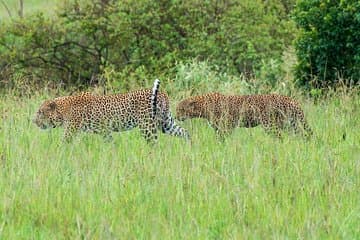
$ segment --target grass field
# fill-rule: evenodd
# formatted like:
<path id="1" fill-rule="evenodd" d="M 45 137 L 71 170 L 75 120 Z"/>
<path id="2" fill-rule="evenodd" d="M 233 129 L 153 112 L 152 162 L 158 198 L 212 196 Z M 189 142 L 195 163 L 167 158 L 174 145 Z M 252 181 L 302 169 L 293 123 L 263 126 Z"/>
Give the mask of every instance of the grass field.
<path id="1" fill-rule="evenodd" d="M 40 103 L 47 97 L 35 95 L 30 98 L 18 98 L 3 94 L 0 98 L 1 123 L 0 128 L 0 239 L 246 239 L 250 238 L 263 239 L 275 238 L 286 239 L 360 239 L 360 100 L 358 96 L 351 97 L 346 95 L 329 99 L 316 104 L 306 99 L 300 100 L 316 136 L 309 141 L 286 133 L 282 141 L 265 134 L 261 128 L 249 129 L 238 129 L 223 143 L 217 142 L 213 132 L 201 119 L 182 123 L 191 132 L 193 139 L 192 145 L 173 137 L 161 135 L 156 147 L 147 146 L 137 130 L 115 134 L 113 143 L 104 143 L 100 136 L 82 133 L 70 144 L 61 143 L 63 129 L 54 129 L 50 131 L 42 131 L 32 124 L 31 120 Z"/>

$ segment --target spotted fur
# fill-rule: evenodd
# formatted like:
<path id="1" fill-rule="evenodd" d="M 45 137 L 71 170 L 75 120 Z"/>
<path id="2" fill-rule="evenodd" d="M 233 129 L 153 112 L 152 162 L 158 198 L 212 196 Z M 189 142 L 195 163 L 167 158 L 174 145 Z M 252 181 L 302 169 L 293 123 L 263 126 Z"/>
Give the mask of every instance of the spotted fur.
<path id="1" fill-rule="evenodd" d="M 304 114 L 298 102 L 286 96 L 272 94 L 270 95 L 254 95 L 232 96 L 228 96 L 218 93 L 210 93 L 208 94 L 191 97 L 180 102 L 177 106 L 177 119 L 182 120 L 193 118 L 203 118 L 207 119 L 212 127 L 222 136 L 230 132 L 237 127 L 241 127 L 250 128 L 262 125 L 266 131 L 275 133 L 280 137 L 281 131 L 289 126 L 297 132 L 302 132 L 309 136 L 312 132 L 305 119 Z"/>
<path id="2" fill-rule="evenodd" d="M 156 79 L 152 90 L 148 89 L 133 91 L 125 94 L 105 95 L 101 96 L 86 92 L 79 95 L 59 97 L 52 100 L 48 100 L 43 103 L 38 110 L 34 119 L 34 123 L 42 129 L 64 126 L 64 140 L 69 141 L 75 132 L 80 130 L 90 132 L 101 134 L 107 139 L 111 139 L 111 132 L 124 131 L 139 127 L 144 138 L 148 141 L 153 141 L 157 139 L 157 129 L 159 128 L 164 133 L 189 139 L 189 135 L 187 131 L 176 124 L 171 114 L 169 107 L 169 102 L 167 94 L 159 91 L 160 81 Z"/>
<path id="3" fill-rule="evenodd" d="M 151 99 L 152 113 L 152 117 L 153 121 L 155 120 L 157 104 L 157 97 L 159 89 L 160 83 L 159 79 L 156 79 L 154 83 L 154 85 L 152 91 Z"/>

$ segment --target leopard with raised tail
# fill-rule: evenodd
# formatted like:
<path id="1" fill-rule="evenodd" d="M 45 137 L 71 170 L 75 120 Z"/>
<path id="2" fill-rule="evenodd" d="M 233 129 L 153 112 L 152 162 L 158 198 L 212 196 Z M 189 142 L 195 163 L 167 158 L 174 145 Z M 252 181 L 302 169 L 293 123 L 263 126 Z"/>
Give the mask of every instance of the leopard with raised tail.
<path id="1" fill-rule="evenodd" d="M 191 139 L 187 130 L 176 124 L 169 109 L 169 100 L 167 94 L 159 91 L 160 82 L 157 78 L 152 89 L 148 89 L 138 90 L 122 94 L 106 95 L 96 95 L 86 92 L 73 96 L 65 96 L 45 101 L 39 108 L 33 121 L 37 126 L 43 129 L 52 128 L 64 126 L 64 140 L 69 141 L 75 133 L 81 130 L 103 135 L 105 139 L 109 140 L 113 139 L 111 133 L 115 132 L 129 130 L 138 127 L 143 137 L 149 142 L 154 142 L 158 139 L 157 130 L 160 129 L 164 133 L 188 139 Z"/>

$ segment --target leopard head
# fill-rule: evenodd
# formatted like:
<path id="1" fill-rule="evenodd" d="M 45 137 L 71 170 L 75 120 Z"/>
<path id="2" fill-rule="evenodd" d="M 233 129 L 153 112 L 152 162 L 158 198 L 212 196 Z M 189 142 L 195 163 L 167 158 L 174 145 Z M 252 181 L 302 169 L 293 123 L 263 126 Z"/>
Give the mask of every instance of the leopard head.
<path id="1" fill-rule="evenodd" d="M 203 115 L 203 110 L 202 103 L 201 99 L 197 98 L 189 98 L 182 101 L 177 105 L 176 112 L 176 118 L 181 121 L 188 119 L 200 117 Z"/>
<path id="2" fill-rule="evenodd" d="M 58 108 L 58 107 L 57 103 L 53 100 L 47 100 L 42 104 L 37 112 L 33 121 L 36 125 L 42 129 L 53 128 L 60 126 L 63 122 L 63 117 Z"/>

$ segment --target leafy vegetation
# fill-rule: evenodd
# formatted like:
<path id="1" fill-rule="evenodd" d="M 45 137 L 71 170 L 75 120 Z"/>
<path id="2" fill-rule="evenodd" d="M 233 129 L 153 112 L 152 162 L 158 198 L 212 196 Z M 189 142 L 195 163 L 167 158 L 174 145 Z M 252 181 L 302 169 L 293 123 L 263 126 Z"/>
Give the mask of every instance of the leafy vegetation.
<path id="1" fill-rule="evenodd" d="M 122 78 L 117 84 L 131 88 L 129 83 L 125 80 L 130 74 L 135 85 L 142 85 L 144 80 L 155 77 L 170 80 L 176 76 L 179 62 L 190 64 L 195 61 L 205 62 L 220 75 L 225 74 L 250 81 L 255 78 L 259 87 L 264 83 L 277 87 L 286 74 L 284 70 L 284 56 L 292 52 L 294 38 L 297 58 L 294 80 L 298 85 L 321 89 L 343 85 L 350 86 L 358 86 L 360 69 L 359 56 L 360 43 L 357 36 L 360 29 L 360 4 L 356 1 L 322 1 L 302 0 L 297 2 L 276 0 L 269 1 L 251 0 L 202 1 L 137 1 L 133 0 L 119 1 L 112 0 L 104 1 L 95 0 L 81 1 L 67 0 L 57 7 L 52 6 L 51 10 L 54 14 L 34 12 L 22 18 L 11 17 L 11 21 L 1 21 L 0 38 L 0 85 L 7 88 L 19 87 L 16 81 L 19 77 L 26 80 L 26 84 L 33 86 L 55 86 L 85 88 L 89 86 L 106 84 L 104 77 L 109 71 Z M 29 9 L 29 3 L 25 1 L 25 9 Z M 14 7 L 15 1 L 7 6 Z"/>
<path id="2" fill-rule="evenodd" d="M 3 78 L 7 81 L 13 72 L 22 72 L 29 80 L 30 84 L 51 82 L 68 86 L 85 86 L 102 83 L 102 76 L 106 68 L 110 67 L 121 75 L 137 73 L 139 77 L 150 76 L 173 78 L 176 74 L 175 69 L 178 62 L 190 62 L 194 59 L 216 65 L 219 72 L 249 77 L 253 77 L 261 68 L 263 61 L 281 61 L 282 54 L 294 38 L 294 25 L 287 15 L 287 6 L 280 1 L 229 0 L 220 2 L 186 1 L 102 1 L 94 0 L 92 1 L 66 1 L 58 11 L 56 16 L 49 17 L 39 14 L 5 24 L 0 32 L 0 47 L 2 51 L 0 63 L 1 69 L 10 69 L 8 74 L 3 74 Z"/>
<path id="3" fill-rule="evenodd" d="M 351 0 L 339 1 L 324 1 L 302 0 L 297 3 L 294 13 L 294 19 L 301 30 L 296 43 L 297 54 L 299 59 L 296 74 L 301 84 L 317 88 L 321 88 L 329 86 L 335 87 L 340 84 L 344 84 L 348 86 L 359 84 L 360 74 L 360 41 L 359 37 L 360 27 L 360 2 Z"/>

